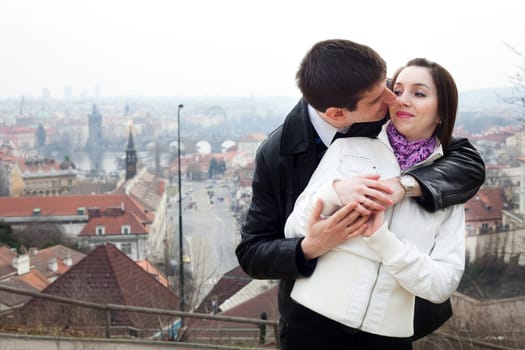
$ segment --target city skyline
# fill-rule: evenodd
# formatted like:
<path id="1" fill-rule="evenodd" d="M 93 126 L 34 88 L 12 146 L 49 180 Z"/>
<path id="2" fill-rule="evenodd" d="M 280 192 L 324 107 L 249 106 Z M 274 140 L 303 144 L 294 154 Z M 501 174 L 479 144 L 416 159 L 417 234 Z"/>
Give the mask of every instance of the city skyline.
<path id="1" fill-rule="evenodd" d="M 0 4 L 0 44 L 5 55 L 0 66 L 0 98 L 41 97 L 45 88 L 51 98 L 64 98 L 66 86 L 71 87 L 72 96 L 94 96 L 98 94 L 104 97 L 129 96 L 299 96 L 295 82 L 295 72 L 306 51 L 317 41 L 332 38 L 345 38 L 369 45 L 380 53 L 388 63 L 389 74 L 412 57 L 426 57 L 443 65 L 453 74 L 460 90 L 503 87 L 511 85 L 510 79 L 523 65 L 523 61 L 510 47 L 525 53 L 525 30 L 521 16 L 525 9 L 525 2 L 516 0 L 465 2 L 441 1 L 433 7 L 416 1 L 359 3 L 331 0 L 320 3 L 310 1 L 283 3 L 275 0 L 248 2 L 233 0 L 217 2 L 206 0 L 194 2 L 95 0 L 91 2 L 56 0 L 46 1 L 25 0 Z"/>

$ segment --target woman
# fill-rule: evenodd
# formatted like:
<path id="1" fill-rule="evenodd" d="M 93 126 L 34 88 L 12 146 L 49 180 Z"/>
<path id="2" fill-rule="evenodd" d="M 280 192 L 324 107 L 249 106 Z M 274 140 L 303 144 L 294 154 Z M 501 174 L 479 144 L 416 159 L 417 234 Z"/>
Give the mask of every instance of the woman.
<path id="1" fill-rule="evenodd" d="M 389 349 L 412 349 L 414 302 L 415 295 L 436 303 L 447 299 L 457 288 L 464 269 L 464 210 L 461 204 L 433 213 L 425 212 L 411 198 L 406 198 L 393 207 L 371 213 L 366 224 L 361 226 L 354 237 L 319 258 L 315 271 L 311 277 L 297 280 L 291 294 L 293 299 L 307 308 L 345 326 L 341 337 L 347 342 L 343 348 L 348 349 L 387 345 Z M 338 180 L 354 176 L 377 174 L 386 179 L 398 176 L 408 169 L 431 162 L 442 156 L 450 141 L 455 120 L 458 100 L 457 88 L 453 79 L 442 66 L 424 59 L 414 59 L 398 70 L 392 80 L 392 89 L 397 98 L 389 107 L 391 121 L 386 124 L 377 139 L 354 138 L 337 140 L 330 146 L 305 190 L 298 199 L 285 227 L 286 236 L 307 235 L 308 225 L 307 219 L 322 199 L 324 207 L 323 214 L 328 215 L 349 202 L 350 195 L 346 195 L 343 203 L 333 188 Z M 297 339 L 298 343 L 314 340 Z"/>

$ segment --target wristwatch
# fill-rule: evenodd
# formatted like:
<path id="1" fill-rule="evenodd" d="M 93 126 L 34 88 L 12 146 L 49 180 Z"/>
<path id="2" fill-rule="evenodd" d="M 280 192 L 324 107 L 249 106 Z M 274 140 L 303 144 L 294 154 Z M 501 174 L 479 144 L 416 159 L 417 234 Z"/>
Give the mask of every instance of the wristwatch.
<path id="1" fill-rule="evenodd" d="M 408 175 L 403 175 L 399 177 L 399 178 L 401 186 L 404 188 L 405 192 L 405 196 L 411 196 L 414 191 L 416 183 L 415 179 L 412 176 Z"/>

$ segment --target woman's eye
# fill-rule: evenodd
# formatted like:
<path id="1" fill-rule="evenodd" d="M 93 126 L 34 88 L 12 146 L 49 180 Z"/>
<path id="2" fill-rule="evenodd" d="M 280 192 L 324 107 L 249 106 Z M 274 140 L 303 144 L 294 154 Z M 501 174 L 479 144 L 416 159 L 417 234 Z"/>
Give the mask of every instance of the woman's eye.
<path id="1" fill-rule="evenodd" d="M 421 92 L 415 92 L 415 95 L 418 97 L 424 97 L 426 96 L 425 93 Z"/>
<path id="2" fill-rule="evenodd" d="M 398 96 L 402 95 L 402 91 L 400 90 L 393 90 L 393 93 L 397 96 Z"/>

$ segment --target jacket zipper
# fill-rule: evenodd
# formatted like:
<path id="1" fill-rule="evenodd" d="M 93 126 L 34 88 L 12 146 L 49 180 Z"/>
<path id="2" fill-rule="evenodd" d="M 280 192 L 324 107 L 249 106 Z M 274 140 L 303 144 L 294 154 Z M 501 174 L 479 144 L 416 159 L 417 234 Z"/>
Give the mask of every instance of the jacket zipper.
<path id="1" fill-rule="evenodd" d="M 356 328 L 361 329 L 362 326 L 367 315 L 369 309 L 372 296 L 375 289 L 375 287 L 379 278 L 379 274 L 381 269 L 382 263 L 379 263 L 377 269 L 376 277 L 373 284 L 369 294 L 369 296 L 366 307 L 365 306 L 365 311 L 362 318 L 360 323 L 358 327 Z"/>
<path id="2" fill-rule="evenodd" d="M 376 286 L 379 279 L 380 271 L 383 264 L 380 262 L 378 265 L 377 270 L 376 277 L 373 284 L 371 289 L 370 292 L 367 304 L 363 316 L 359 325 L 357 328 L 360 330 L 368 313 L 370 306 L 371 299 Z M 389 219 L 389 222 L 391 222 L 396 214 L 397 208 L 394 206 L 391 213 L 390 218 L 386 218 L 384 219 Z"/>

